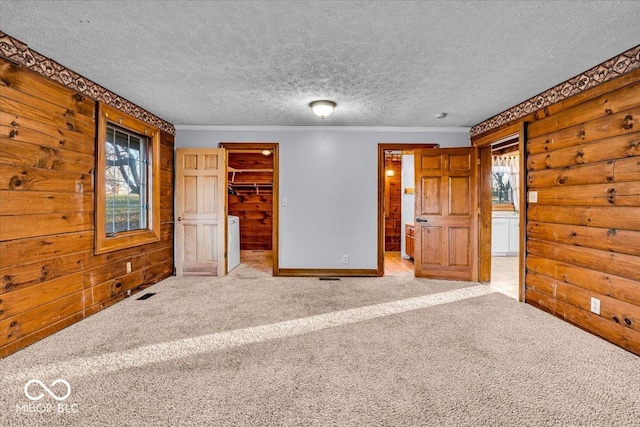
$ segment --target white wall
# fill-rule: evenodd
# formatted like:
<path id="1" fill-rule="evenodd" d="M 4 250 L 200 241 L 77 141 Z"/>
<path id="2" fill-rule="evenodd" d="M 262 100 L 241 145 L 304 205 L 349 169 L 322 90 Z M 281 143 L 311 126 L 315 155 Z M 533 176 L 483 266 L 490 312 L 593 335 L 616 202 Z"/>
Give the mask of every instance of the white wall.
<path id="1" fill-rule="evenodd" d="M 280 198 L 286 198 L 289 206 L 283 207 L 280 200 L 279 268 L 377 269 L 377 144 L 382 143 L 438 143 L 442 147 L 470 146 L 469 133 L 467 128 L 421 130 L 329 128 L 279 128 L 239 129 L 209 126 L 195 127 L 177 127 L 175 148 L 217 147 L 220 142 L 278 142 L 280 149 Z M 342 264 L 342 254 L 349 254 L 349 264 Z"/>

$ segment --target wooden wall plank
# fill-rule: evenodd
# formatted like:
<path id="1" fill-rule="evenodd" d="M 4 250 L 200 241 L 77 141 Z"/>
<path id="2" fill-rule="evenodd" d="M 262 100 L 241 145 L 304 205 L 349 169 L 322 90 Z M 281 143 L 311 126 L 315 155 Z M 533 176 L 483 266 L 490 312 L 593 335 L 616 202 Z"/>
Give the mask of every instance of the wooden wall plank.
<path id="1" fill-rule="evenodd" d="M 78 132 L 56 126 L 44 124 L 25 118 L 13 115 L 3 114 L 0 117 L 0 138 L 10 140 L 30 143 L 53 149 L 63 149 L 83 154 L 94 155 L 95 145 L 90 135 L 83 134 Z"/>
<path id="2" fill-rule="evenodd" d="M 527 153 L 534 154 L 544 153 L 563 148 L 581 145 L 603 139 L 637 132 L 640 127 L 640 106 L 616 113 L 592 121 L 580 123 L 574 126 L 549 134 L 542 135 L 536 138 L 529 138 L 527 146 Z"/>
<path id="3" fill-rule="evenodd" d="M 4 138 L 0 138 L 0 163 L 12 165 L 63 171 L 78 172 L 84 174 L 93 174 L 95 160 L 93 156 L 66 150 L 49 148 L 34 144 L 16 141 Z"/>
<path id="4" fill-rule="evenodd" d="M 85 192 L 89 193 L 93 193 L 93 176 L 89 174 L 85 174 L 77 172 L 67 172 L 55 170 L 11 165 L 0 163 L 0 190 L 19 190 L 60 192 L 81 193 Z"/>
<path id="5" fill-rule="evenodd" d="M 53 235 L 64 233 L 77 232 L 93 230 L 94 226 L 94 214 L 90 211 L 83 212 L 69 212 L 45 214 L 20 215 L 16 216 L 6 216 L 0 217 L 0 241 L 12 240 Z"/>
<path id="6" fill-rule="evenodd" d="M 533 255 L 528 255 L 526 262 L 527 271 L 534 272 L 538 274 L 543 275 L 574 285 L 601 295 L 606 295 L 619 300 L 632 304 L 636 304 L 640 299 L 640 287 L 637 286 L 637 281 L 613 275 L 555 260 L 540 257 Z"/>
<path id="7" fill-rule="evenodd" d="M 620 230 L 621 229 L 635 231 L 640 231 L 640 210 L 636 207 L 623 207 L 609 206 L 610 207 L 570 206 L 531 205 L 527 210 L 527 220 L 540 222 L 569 224 Z"/>
<path id="8" fill-rule="evenodd" d="M 94 202 L 92 193 L 41 192 L 29 191 L 6 191 L 0 190 L 0 215 L 24 215 L 74 212 L 93 212 Z"/>
<path id="9" fill-rule="evenodd" d="M 530 254 L 553 259 L 586 268 L 592 269 L 610 274 L 616 275 L 638 281 L 640 281 L 640 257 L 612 252 L 598 250 L 590 248 L 585 248 L 551 242 L 529 239 L 527 243 L 527 250 Z"/>
<path id="10" fill-rule="evenodd" d="M 84 282 L 82 272 L 77 272 L 70 275 L 54 279 L 50 281 L 40 283 L 34 286 L 20 289 L 5 293 L 0 298 L 0 320 L 13 316 L 56 300 L 62 297 L 82 291 Z"/>
<path id="11" fill-rule="evenodd" d="M 46 124 L 69 129 L 75 131 L 88 135 L 92 135 L 95 124 L 88 116 L 82 115 L 77 115 L 71 110 L 60 107 L 56 107 L 51 111 L 42 108 L 44 103 L 40 103 L 36 102 L 37 105 L 30 105 L 2 96 L 0 99 L 0 109 L 7 114 L 23 117 Z"/>
<path id="12" fill-rule="evenodd" d="M 563 206 L 567 205 L 578 206 L 640 206 L 640 181 L 634 181 L 632 182 L 582 185 L 565 187 L 561 187 L 529 188 L 538 191 L 538 205 L 546 205 Z"/>
<path id="13" fill-rule="evenodd" d="M 527 234 L 529 238 L 533 239 L 572 245 L 637 256 L 640 256 L 640 231 L 610 229 L 572 225 L 556 223 L 543 223 L 532 221 L 527 224 Z"/>
<path id="14" fill-rule="evenodd" d="M 559 149 L 549 153 L 536 154 L 528 156 L 527 161 L 527 166 L 529 171 L 535 171 L 553 168 L 558 168 L 612 160 L 628 157 L 636 157 L 640 156 L 640 132 L 635 132 L 630 134 L 609 138 L 583 145 Z"/>
<path id="15" fill-rule="evenodd" d="M 68 233 L 57 235 L 7 241 L 0 242 L 0 268 L 43 261 L 58 257 L 72 254 L 85 252 L 93 249 L 93 232 L 80 232 L 76 233 Z"/>
<path id="16" fill-rule="evenodd" d="M 24 264 L 17 268 L 12 267 L 0 269 L 0 294 L 41 283 L 72 274 L 83 269 L 83 261 L 87 255 L 81 253 L 49 259 L 43 262 L 37 262 L 29 264 Z"/>

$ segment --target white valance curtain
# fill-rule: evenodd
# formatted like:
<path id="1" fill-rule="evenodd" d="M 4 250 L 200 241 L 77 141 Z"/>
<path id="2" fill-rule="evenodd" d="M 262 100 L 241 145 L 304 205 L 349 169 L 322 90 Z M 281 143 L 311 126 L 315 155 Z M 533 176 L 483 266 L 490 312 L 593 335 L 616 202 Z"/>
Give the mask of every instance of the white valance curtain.
<path id="1" fill-rule="evenodd" d="M 505 155 L 501 156 L 493 156 L 493 167 L 499 170 L 503 170 L 507 169 L 508 181 L 510 185 L 512 193 L 511 194 L 515 212 L 519 212 L 519 175 L 520 171 L 519 160 L 519 155 Z"/>

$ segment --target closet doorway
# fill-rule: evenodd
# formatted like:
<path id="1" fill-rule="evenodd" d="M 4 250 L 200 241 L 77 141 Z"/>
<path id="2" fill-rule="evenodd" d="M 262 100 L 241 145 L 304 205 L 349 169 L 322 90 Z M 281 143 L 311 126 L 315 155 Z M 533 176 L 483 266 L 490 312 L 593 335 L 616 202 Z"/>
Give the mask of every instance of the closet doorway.
<path id="1" fill-rule="evenodd" d="M 279 271 L 278 262 L 278 244 L 279 152 L 277 143 L 249 142 L 222 142 L 219 147 L 226 149 L 227 159 L 227 214 L 230 224 L 236 221 L 239 223 L 239 244 L 232 235 L 228 242 L 227 251 L 231 258 L 232 252 L 239 248 L 239 260 L 240 264 L 277 276 Z M 228 266 L 232 273 L 235 264 Z M 231 233 L 234 225 L 230 225 Z"/>

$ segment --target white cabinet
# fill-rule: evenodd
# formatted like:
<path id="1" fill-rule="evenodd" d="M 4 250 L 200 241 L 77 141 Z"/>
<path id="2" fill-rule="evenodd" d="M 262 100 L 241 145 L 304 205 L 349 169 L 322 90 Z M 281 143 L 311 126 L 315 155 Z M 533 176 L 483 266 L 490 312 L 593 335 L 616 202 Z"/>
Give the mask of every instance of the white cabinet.
<path id="1" fill-rule="evenodd" d="M 520 235 L 519 230 L 519 218 L 509 218 L 509 253 L 519 253 L 519 239 Z"/>
<path id="2" fill-rule="evenodd" d="M 492 253 L 505 253 L 509 251 L 509 218 L 493 218 L 492 225 Z"/>
<path id="3" fill-rule="evenodd" d="M 514 216 L 504 217 L 498 216 L 492 218 L 492 255 L 516 255 L 519 251 L 519 220 L 518 216 Z"/>

